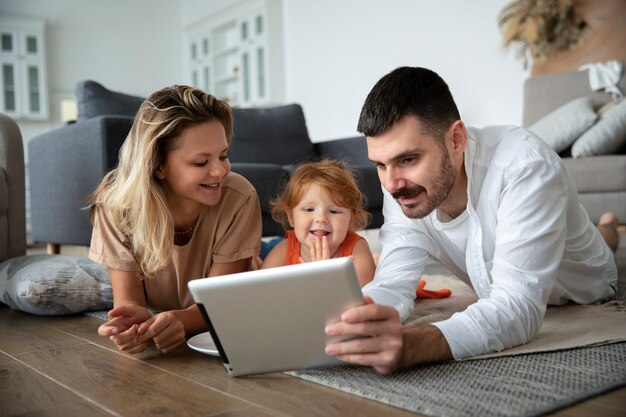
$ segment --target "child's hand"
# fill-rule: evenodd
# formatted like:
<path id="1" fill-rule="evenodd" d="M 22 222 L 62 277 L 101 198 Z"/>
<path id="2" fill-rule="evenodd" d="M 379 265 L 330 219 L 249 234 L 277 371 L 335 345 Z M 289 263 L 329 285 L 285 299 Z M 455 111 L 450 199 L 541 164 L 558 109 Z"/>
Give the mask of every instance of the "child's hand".
<path id="1" fill-rule="evenodd" d="M 331 258 L 330 254 L 330 250 L 327 237 L 323 236 L 324 237 L 316 237 L 311 240 L 310 251 L 310 262 L 315 261 L 329 259 Z M 301 256 L 299 259 L 300 263 L 304 263 L 304 260 Z"/>

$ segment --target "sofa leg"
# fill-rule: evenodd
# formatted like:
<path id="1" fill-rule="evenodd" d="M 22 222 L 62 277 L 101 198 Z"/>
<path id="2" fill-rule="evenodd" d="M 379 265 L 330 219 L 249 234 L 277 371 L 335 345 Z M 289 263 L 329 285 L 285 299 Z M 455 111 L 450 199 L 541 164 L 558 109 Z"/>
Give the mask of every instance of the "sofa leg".
<path id="1" fill-rule="evenodd" d="M 47 243 L 46 246 L 46 250 L 47 254 L 53 255 L 54 254 L 60 254 L 60 244 L 52 243 Z"/>

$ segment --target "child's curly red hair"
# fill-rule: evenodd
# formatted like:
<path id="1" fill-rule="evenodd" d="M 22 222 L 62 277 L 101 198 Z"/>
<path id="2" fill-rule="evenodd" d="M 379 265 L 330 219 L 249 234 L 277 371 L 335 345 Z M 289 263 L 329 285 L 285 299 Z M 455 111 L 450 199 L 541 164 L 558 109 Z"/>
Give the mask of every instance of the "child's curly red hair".
<path id="1" fill-rule="evenodd" d="M 356 181 L 354 174 L 349 170 L 343 162 L 326 159 L 302 164 L 293 172 L 282 193 L 270 203 L 272 216 L 274 220 L 281 224 L 287 231 L 289 227 L 289 222 L 286 212 L 296 206 L 300 201 L 305 191 L 305 187 L 312 183 L 316 183 L 328 190 L 335 204 L 351 210 L 352 214 L 348 230 L 354 231 L 362 229 L 368 225 L 371 219 L 371 214 L 364 209 L 365 200 Z"/>

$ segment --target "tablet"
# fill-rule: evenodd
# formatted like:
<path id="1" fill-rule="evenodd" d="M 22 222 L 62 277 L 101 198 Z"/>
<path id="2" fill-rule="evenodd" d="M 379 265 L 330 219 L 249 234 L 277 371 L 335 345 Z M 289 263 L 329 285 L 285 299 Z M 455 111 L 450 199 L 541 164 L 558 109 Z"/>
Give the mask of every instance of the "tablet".
<path id="1" fill-rule="evenodd" d="M 364 303 L 357 276 L 351 258 L 340 258 L 200 279 L 189 281 L 188 287 L 203 316 L 216 349 L 229 375 L 238 376 L 334 365 L 342 363 L 336 358 L 325 354 L 325 347 L 328 342 L 346 340 L 327 336 L 324 331 L 326 324 L 339 320 L 342 311 Z"/>

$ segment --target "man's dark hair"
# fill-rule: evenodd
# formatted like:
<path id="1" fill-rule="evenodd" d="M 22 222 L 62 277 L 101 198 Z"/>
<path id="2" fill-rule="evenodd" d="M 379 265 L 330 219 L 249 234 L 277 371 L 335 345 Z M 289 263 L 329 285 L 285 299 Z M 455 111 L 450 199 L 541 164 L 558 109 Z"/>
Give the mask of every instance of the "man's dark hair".
<path id="1" fill-rule="evenodd" d="M 417 67 L 399 67 L 379 80 L 368 95 L 362 109 L 357 127 L 357 131 L 367 136 L 376 136 L 382 133 L 392 125 L 406 115 L 415 115 L 427 130 L 426 131 L 440 140 L 451 124 L 460 119 L 458 110 L 447 84 L 438 74 L 428 69 Z"/>

